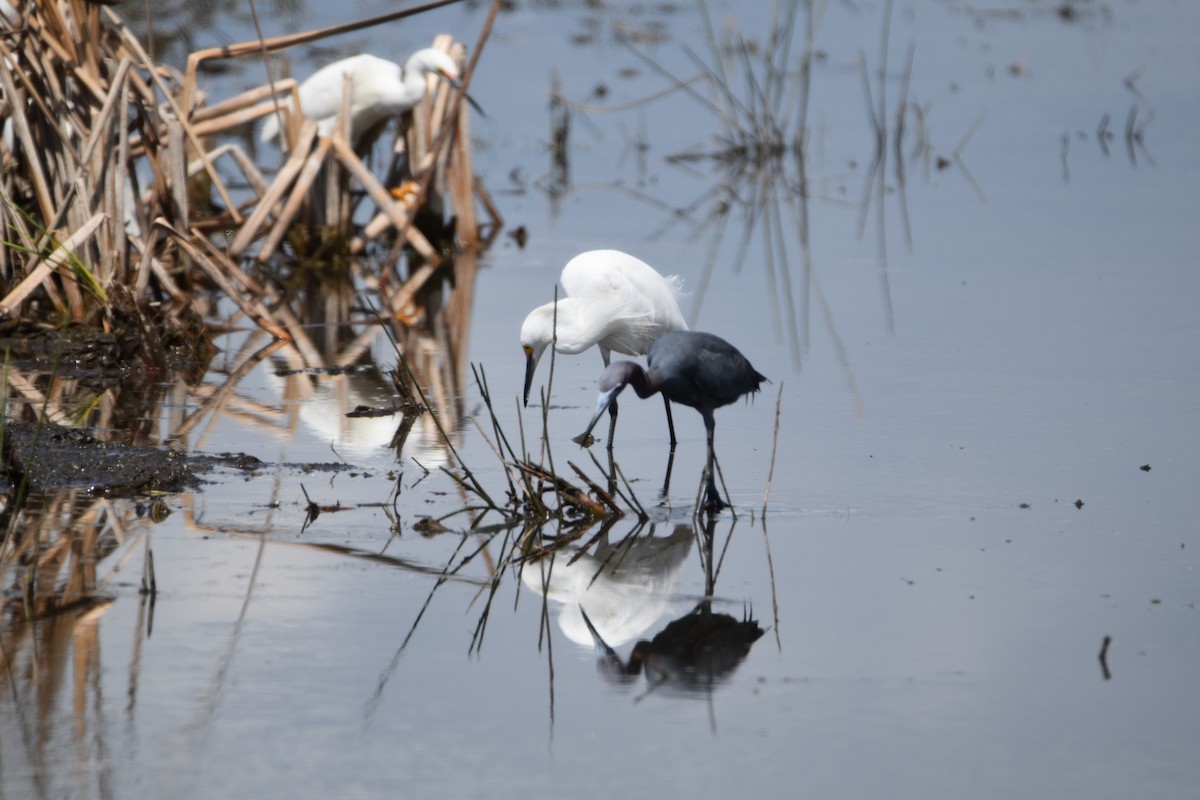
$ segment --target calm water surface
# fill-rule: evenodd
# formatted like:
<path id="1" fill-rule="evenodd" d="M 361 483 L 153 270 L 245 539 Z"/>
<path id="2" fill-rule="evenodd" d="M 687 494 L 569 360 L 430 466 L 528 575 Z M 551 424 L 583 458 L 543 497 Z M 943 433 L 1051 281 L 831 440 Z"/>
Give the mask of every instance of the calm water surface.
<path id="1" fill-rule="evenodd" d="M 623 401 L 616 455 L 653 524 L 619 523 L 572 565 L 504 571 L 491 606 L 486 582 L 510 541 L 464 534 L 466 517 L 450 518 L 451 532 L 424 537 L 412 525 L 459 508 L 466 499 L 438 468 L 451 462 L 427 420 L 418 420 L 400 454 L 388 447 L 397 419 L 345 420 L 354 405 L 391 403 L 390 385 L 373 372 L 318 379 L 275 375 L 290 364 L 280 353 L 246 376 L 183 442 L 199 452 L 246 452 L 272 465 L 248 476 L 222 470 L 204 490 L 165 499 L 173 514 L 154 525 L 114 501 L 123 543 L 96 567 L 111 603 L 4 642 L 11 669 L 0 697 L 0 795 L 7 797 L 599 797 L 614 796 L 1194 798 L 1200 781 L 1197 486 L 1200 420 L 1200 251 L 1195 132 L 1200 124 L 1200 11 L 1190 2 L 1077 3 L 1073 21 L 1032 4 L 895 3 L 882 101 L 891 142 L 900 100 L 908 100 L 902 178 L 889 143 L 881 203 L 870 170 L 875 150 L 860 58 L 865 60 L 876 108 L 886 3 L 829 3 L 815 33 L 805 204 L 790 159 L 739 175 L 710 161 L 668 157 L 716 149 L 723 128 L 711 108 L 681 92 L 638 104 L 669 85 L 630 48 L 686 80 L 713 60 L 695 7 L 524 3 L 500 16 L 471 91 L 490 115 L 473 121 L 478 170 L 507 220 L 530 234 L 523 249 L 504 234 L 481 259 L 457 361 L 440 374 L 455 446 L 493 492 L 504 492 L 503 472 L 473 417 L 492 435 L 468 362 L 484 366 L 504 431 L 517 432 L 523 365 L 517 329 L 528 308 L 550 299 L 560 267 L 579 250 L 618 246 L 685 280 L 688 321 L 732 340 L 772 382 L 756 400 L 719 411 L 716 444 L 735 508 L 706 532 L 689 517 L 705 454 L 701 418 L 683 407 L 669 496 L 657 501 L 668 454 L 660 404 Z M 636 646 L 692 614 L 711 587 L 711 613 L 765 628 L 697 685 L 661 655 L 653 677 L 620 675 Z M 468 5 L 296 53 L 297 75 L 333 52 L 409 53 L 445 30 L 473 43 L 485 9 Z M 548 435 L 555 458 L 598 472 L 570 441 L 590 416 L 600 358 L 589 353 L 557 359 Z M 309 5 L 270 23 L 269 34 L 384 12 L 391 4 Z M 550 164 L 550 75 L 574 102 L 567 175 Z M 711 4 L 715 27 L 763 43 L 770 4 L 749 11 Z M 207 385 L 215 387 L 257 346 L 244 331 L 223 336 Z M 145 534 L 151 534 L 160 593 L 151 618 L 137 591 Z M 162 413 L 162 430 L 199 407 L 201 394 L 174 392 Z M 232 17 L 194 35 L 199 45 L 250 37 Z M 214 79 L 213 93 L 231 93 L 261 81 L 252 69 Z M 615 653 L 597 655 L 581 606 Z M 541 426 L 534 401 L 523 417 L 531 447 Z M 305 528 L 305 494 L 328 509 Z M 310 470 L 304 464 L 346 461 L 353 470 Z M 379 342 L 373 353 L 386 370 L 396 358 Z M 747 97 L 745 72 L 730 72 L 736 94 Z M 591 578 L 615 550 L 621 567 Z"/>

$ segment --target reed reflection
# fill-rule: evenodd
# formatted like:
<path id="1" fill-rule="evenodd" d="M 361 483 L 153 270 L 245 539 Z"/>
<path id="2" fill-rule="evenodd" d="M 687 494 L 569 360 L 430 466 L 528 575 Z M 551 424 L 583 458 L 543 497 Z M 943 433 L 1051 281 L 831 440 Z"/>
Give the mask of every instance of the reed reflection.
<path id="1" fill-rule="evenodd" d="M 0 612 L 0 681 L 6 688 L 0 695 L 0 750 L 4 755 L 2 776 L 8 780 L 33 775 L 41 796 L 64 796 L 74 793 L 93 795 L 109 767 L 102 755 L 99 770 L 85 774 L 58 768 L 64 752 L 105 754 L 113 721 L 106 716 L 102 690 L 102 618 L 115 601 L 113 583 L 119 569 L 132 556 L 142 553 L 153 522 L 163 519 L 141 502 L 94 497 L 75 489 L 51 491 L 31 496 L 19 511 L 20 523 L 0 541 L 0 575 L 4 588 Z M 154 600 L 144 593 L 137 624 L 148 632 Z M 137 703 L 137 684 L 131 673 L 128 697 L 130 709 Z"/>
<path id="2" fill-rule="evenodd" d="M 173 442 L 190 449 L 202 449 L 222 418 L 289 441 L 302 429 L 309 438 L 330 444 L 332 457 L 354 459 L 391 447 L 399 459 L 411 458 L 430 470 L 447 463 L 446 436 L 454 443 L 462 439 L 463 392 L 477 259 L 473 250 L 442 261 L 440 268 L 430 273 L 419 267 L 395 288 L 380 283 L 372 293 L 350 281 L 327 281 L 311 278 L 292 291 L 286 316 L 294 320 L 291 342 L 270 341 L 261 331 L 249 332 L 219 371 L 211 371 L 190 400 L 195 411 L 173 422 Z M 273 399 L 263 400 L 254 390 L 240 385 L 260 367 Z M 441 424 L 440 430 L 427 410 L 433 410 Z"/>

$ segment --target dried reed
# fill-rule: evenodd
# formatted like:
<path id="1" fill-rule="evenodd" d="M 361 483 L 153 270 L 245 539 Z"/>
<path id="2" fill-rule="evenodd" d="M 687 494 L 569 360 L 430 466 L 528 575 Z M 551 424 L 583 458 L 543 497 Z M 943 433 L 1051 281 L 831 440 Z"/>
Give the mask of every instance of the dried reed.
<path id="1" fill-rule="evenodd" d="M 440 252 L 413 223 L 417 213 L 448 198 L 456 219 L 455 242 L 470 246 L 480 242 L 476 192 L 494 228 L 502 223 L 472 172 L 468 121 L 458 96 L 441 86 L 431 93 L 393 149 L 407 154 L 417 181 L 417 203 L 396 202 L 338 130 L 319 139 L 311 125 L 301 127 L 288 160 L 270 181 L 238 144 L 220 138 L 275 110 L 278 98 L 295 92 L 296 82 L 286 78 L 211 104 L 197 85 L 197 67 L 209 60 L 259 55 L 428 10 L 454 1 L 443 0 L 331 28 L 194 52 L 183 74 L 153 61 L 112 8 L 83 0 L 25 3 L 19 29 L 0 21 L 0 166 L 0 315 L 98 326 L 110 324 L 107 291 L 115 285 L 130 286 L 139 302 L 168 298 L 177 306 L 191 304 L 191 288 L 214 283 L 272 337 L 291 338 L 294 328 L 272 310 L 280 300 L 271 286 L 250 280 L 236 262 L 248 254 L 267 262 L 289 242 L 298 255 L 320 250 L 328 240 L 346 242 L 350 253 L 362 252 L 371 240 L 390 235 L 411 247 L 430 267 L 394 294 L 398 312 L 437 267 Z M 316 216 L 305 206 L 317 176 L 336 167 L 344 179 L 329 182 L 340 228 L 306 226 Z M 365 195 L 379 210 L 361 231 L 352 226 L 357 198 Z M 446 36 L 433 43 L 462 61 L 464 49 Z M 219 159 L 229 164 L 240 188 L 215 168 Z M 230 232 L 229 244 L 208 238 Z M 478 59 L 487 31 L 472 55 Z"/>

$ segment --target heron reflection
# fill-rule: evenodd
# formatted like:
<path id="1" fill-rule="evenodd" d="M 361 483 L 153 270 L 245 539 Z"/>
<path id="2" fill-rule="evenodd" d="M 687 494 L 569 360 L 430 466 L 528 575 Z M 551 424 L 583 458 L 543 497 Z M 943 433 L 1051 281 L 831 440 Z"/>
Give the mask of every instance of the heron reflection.
<path id="1" fill-rule="evenodd" d="M 613 647 L 619 643 L 606 638 L 581 603 L 579 612 L 588 630 L 597 655 L 600 672 L 610 681 L 620 684 L 629 684 L 639 675 L 645 675 L 652 691 L 665 687 L 708 694 L 736 670 L 765 631 L 746 609 L 737 617 L 713 609 L 716 578 L 713 557 L 715 519 L 710 516 L 695 534 L 702 542 L 700 554 L 705 579 L 704 596 L 690 611 L 672 621 L 651 638 L 637 641 L 627 659 L 622 659 Z"/>

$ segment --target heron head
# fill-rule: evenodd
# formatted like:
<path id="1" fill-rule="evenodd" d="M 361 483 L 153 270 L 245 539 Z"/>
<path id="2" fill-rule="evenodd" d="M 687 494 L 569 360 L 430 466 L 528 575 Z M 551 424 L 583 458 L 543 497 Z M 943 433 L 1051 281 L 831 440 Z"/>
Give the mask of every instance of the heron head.
<path id="1" fill-rule="evenodd" d="M 606 411 L 621 392 L 629 383 L 634 373 L 640 371 L 639 367 L 631 362 L 619 361 L 612 364 L 604 370 L 599 379 L 599 391 L 594 414 L 584 432 L 572 440 L 587 448 L 593 441 L 590 433 Z"/>

